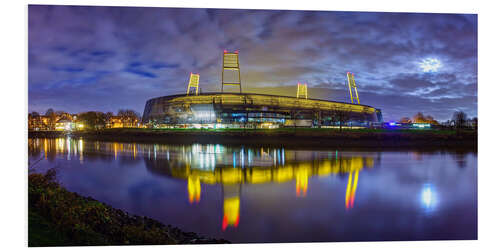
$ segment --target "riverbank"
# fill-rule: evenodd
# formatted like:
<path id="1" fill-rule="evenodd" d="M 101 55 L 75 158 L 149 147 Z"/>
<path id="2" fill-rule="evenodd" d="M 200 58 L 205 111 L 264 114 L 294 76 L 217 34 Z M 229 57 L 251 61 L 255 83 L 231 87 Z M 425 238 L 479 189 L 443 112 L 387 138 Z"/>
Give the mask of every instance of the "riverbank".
<path id="1" fill-rule="evenodd" d="M 248 145 L 288 147 L 320 147 L 367 148 L 421 148 L 425 147 L 440 148 L 461 148 L 477 150 L 477 132 L 468 130 L 464 131 L 446 130 L 407 130 L 367 129 L 345 129 L 341 132 L 337 129 L 328 129 L 290 128 L 288 129 L 246 129 L 226 129 L 222 130 L 208 129 L 108 129 L 93 131 L 74 131 L 69 133 L 62 131 L 32 131 L 28 133 L 29 138 L 55 138 L 67 136 L 92 140 L 122 142 L 166 143 L 175 144 L 190 144 L 194 143 L 209 144 Z"/>
<path id="2" fill-rule="evenodd" d="M 113 208 L 90 197 L 84 197 L 76 193 L 70 192 L 58 184 L 55 180 L 55 170 L 49 170 L 45 175 L 39 174 L 30 174 L 28 192 L 28 232 L 28 243 L 29 247 L 44 246 L 84 246 L 107 245 L 153 245 L 176 244 L 203 244 L 230 243 L 225 240 L 210 239 L 199 236 L 192 232 L 183 232 L 179 229 L 170 225 L 165 225 L 153 219 L 129 214 L 119 209 Z"/>

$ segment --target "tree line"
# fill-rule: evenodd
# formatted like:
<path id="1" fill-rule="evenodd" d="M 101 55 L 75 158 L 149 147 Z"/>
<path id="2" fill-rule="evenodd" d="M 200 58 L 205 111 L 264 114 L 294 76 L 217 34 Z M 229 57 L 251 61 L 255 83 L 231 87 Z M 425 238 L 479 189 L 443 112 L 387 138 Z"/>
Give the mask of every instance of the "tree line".
<path id="1" fill-rule="evenodd" d="M 451 119 L 446 121 L 441 124 L 437 121 L 430 115 L 425 115 L 421 112 L 419 112 L 411 118 L 407 117 L 404 117 L 399 120 L 399 122 L 404 123 L 427 123 L 437 125 L 441 125 L 445 127 L 453 127 L 457 129 L 473 128 L 477 130 L 478 119 L 477 117 L 469 118 L 465 112 L 461 111 L 455 111 L 452 115 Z"/>
<path id="2" fill-rule="evenodd" d="M 112 118 L 116 118 L 120 120 L 123 124 L 133 124 L 138 122 L 142 119 L 140 113 L 130 109 L 120 109 L 116 115 L 112 112 L 88 111 L 79 113 L 75 116 L 73 116 L 67 112 L 61 111 L 54 111 L 51 107 L 43 115 L 45 119 L 42 119 L 42 115 L 37 112 L 32 112 L 28 114 L 28 119 L 30 123 L 34 124 L 34 126 L 46 126 L 47 130 L 48 129 L 54 130 L 57 122 L 62 119 L 66 119 L 70 121 L 77 122 L 84 125 L 85 128 L 92 129 L 97 129 L 104 128 L 106 124 L 112 121 Z"/>

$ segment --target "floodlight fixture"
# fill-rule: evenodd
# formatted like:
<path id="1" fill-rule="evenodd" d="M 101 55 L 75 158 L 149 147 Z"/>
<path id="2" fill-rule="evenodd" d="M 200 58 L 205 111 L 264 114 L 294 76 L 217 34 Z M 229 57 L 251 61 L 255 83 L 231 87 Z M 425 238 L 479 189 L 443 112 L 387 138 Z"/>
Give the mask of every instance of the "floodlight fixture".
<path id="1" fill-rule="evenodd" d="M 190 76 L 190 77 L 187 90 L 187 94 L 188 96 L 193 88 L 195 89 L 195 95 L 198 95 L 199 91 L 199 80 L 200 76 L 199 74 L 195 74 L 191 73 Z"/>
<path id="2" fill-rule="evenodd" d="M 297 85 L 297 98 L 302 98 L 306 99 L 308 98 L 307 87 L 307 83 L 300 83 L 300 81 Z"/>
<path id="3" fill-rule="evenodd" d="M 351 101 L 351 103 L 354 103 L 354 100 L 356 100 L 358 105 L 359 104 L 360 104 L 358 93 L 354 78 L 354 74 L 350 72 L 347 72 L 347 76 L 348 82 L 349 90 Z M 355 95 L 354 97 L 352 92 L 353 92 L 352 88 L 353 89 L 354 89 Z"/>
<path id="4" fill-rule="evenodd" d="M 224 92 L 224 85 L 238 85 L 240 90 L 240 93 L 242 93 L 241 83 L 241 79 L 239 61 L 239 51 L 237 50 L 233 52 L 229 52 L 226 50 L 224 50 L 223 55 L 222 75 L 221 88 L 221 92 Z M 226 79 L 228 78 L 227 73 L 232 72 L 237 73 L 236 79 Z"/>

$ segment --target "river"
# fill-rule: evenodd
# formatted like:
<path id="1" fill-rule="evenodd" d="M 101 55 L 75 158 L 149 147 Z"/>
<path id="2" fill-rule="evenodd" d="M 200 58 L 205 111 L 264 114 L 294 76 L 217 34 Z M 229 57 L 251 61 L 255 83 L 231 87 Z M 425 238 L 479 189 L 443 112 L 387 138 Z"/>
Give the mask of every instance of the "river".
<path id="1" fill-rule="evenodd" d="M 304 148 L 228 146 L 217 144 L 200 144 L 182 145 L 104 142 L 65 138 L 51 139 L 28 139 L 30 169 L 34 172 L 43 172 L 51 168 L 57 169 L 57 180 L 68 190 L 93 198 L 130 213 L 148 217 L 207 237 L 227 239 L 232 242 L 310 242 L 335 241 L 436 240 L 477 239 L 477 153 L 461 151 L 386 150 L 382 151 L 352 150 L 339 148 L 321 149 Z"/>

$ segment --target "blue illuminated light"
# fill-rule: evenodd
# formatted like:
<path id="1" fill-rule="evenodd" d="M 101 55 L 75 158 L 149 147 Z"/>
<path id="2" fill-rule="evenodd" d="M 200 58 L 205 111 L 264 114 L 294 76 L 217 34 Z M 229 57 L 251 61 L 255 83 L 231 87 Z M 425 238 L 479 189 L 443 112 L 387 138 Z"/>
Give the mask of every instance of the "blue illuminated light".
<path id="1" fill-rule="evenodd" d="M 237 167 L 236 166 L 236 152 L 233 152 L 233 168 Z"/>
<path id="2" fill-rule="evenodd" d="M 242 168 L 246 167 L 244 166 L 245 160 L 245 151 L 243 146 L 240 152 L 240 159 Z"/>
<path id="3" fill-rule="evenodd" d="M 424 123 L 415 123 L 411 125 L 414 127 L 421 128 L 430 128 L 430 124 Z"/>

